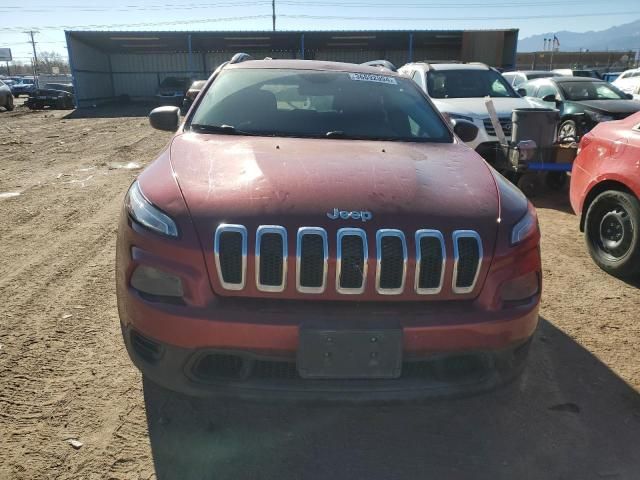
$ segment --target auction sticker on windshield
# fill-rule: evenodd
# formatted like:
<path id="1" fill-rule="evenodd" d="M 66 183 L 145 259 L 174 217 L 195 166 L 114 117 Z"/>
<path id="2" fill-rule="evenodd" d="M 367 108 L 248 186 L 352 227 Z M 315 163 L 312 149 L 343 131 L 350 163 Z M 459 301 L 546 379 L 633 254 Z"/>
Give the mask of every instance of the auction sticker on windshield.
<path id="1" fill-rule="evenodd" d="M 371 82 L 384 83 L 396 85 L 397 83 L 396 78 L 381 75 L 360 73 L 349 73 L 350 80 L 363 81 L 367 81 Z"/>

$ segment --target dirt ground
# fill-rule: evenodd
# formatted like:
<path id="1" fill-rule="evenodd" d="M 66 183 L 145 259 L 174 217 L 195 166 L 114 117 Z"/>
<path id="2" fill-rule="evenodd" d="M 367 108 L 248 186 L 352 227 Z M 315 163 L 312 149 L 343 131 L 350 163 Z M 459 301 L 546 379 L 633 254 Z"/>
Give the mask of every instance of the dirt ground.
<path id="1" fill-rule="evenodd" d="M 82 115 L 78 112 L 0 112 L 0 367 L 0 479 L 146 479 L 150 478 L 271 479 L 431 479 L 543 479 L 640 478 L 640 288 L 605 275 L 588 258 L 565 192 L 536 200 L 543 234 L 544 290 L 540 329 L 533 344 L 529 365 L 519 381 L 494 393 L 470 398 L 413 405 L 367 406 L 285 406 L 188 399 L 144 382 L 128 359 L 120 335 L 114 289 L 114 249 L 117 218 L 125 190 L 135 176 L 167 142 L 171 135 L 151 130 L 145 117 L 147 107 L 131 108 L 123 118 L 117 109 L 102 109 Z M 76 449 L 67 440 L 82 442 Z"/>

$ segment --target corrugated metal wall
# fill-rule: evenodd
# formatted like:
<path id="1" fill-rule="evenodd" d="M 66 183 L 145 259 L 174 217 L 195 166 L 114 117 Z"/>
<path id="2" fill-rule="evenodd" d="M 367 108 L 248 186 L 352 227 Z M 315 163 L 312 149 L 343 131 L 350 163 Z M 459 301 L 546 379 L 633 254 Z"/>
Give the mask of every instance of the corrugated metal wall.
<path id="1" fill-rule="evenodd" d="M 72 58 L 72 67 L 74 72 L 74 76 L 73 80 L 76 94 L 76 102 L 79 107 L 88 106 L 95 104 L 113 97 L 113 85 L 111 79 L 109 64 L 109 57 L 100 51 L 69 36 L 68 41 L 69 54 Z"/>
<path id="2" fill-rule="evenodd" d="M 187 52 L 169 53 L 136 53 L 130 48 L 120 48 L 117 53 L 108 54 L 90 46 L 91 38 L 85 39 L 80 36 L 82 32 L 68 32 L 67 37 L 79 105 L 84 106 L 126 95 L 135 98 L 152 98 L 163 79 L 168 76 L 188 77 L 192 79 L 206 79 L 222 63 L 229 60 L 234 52 L 212 52 L 194 51 L 191 55 Z M 409 39 L 413 38 L 412 60 L 448 60 L 481 61 L 497 66 L 512 65 L 517 34 L 512 32 L 492 31 L 471 31 L 450 37 L 434 34 L 406 33 L 406 48 L 397 48 L 405 42 L 405 37 L 395 37 L 388 42 L 394 49 L 384 49 L 384 42 L 359 49 L 353 46 L 341 48 L 316 42 L 313 47 L 313 37 L 308 38 L 304 58 L 310 59 L 356 63 L 385 58 L 399 67 L 409 61 Z M 293 42 L 278 51 L 264 50 L 246 50 L 255 58 L 300 58 L 300 53 Z M 203 48 L 201 41 L 199 48 Z"/>
<path id="3" fill-rule="evenodd" d="M 115 95 L 128 95 L 132 97 L 150 97 L 154 95 L 160 83 L 164 78 L 169 76 L 199 78 L 206 78 L 211 74 L 205 72 L 203 55 L 194 53 L 191 57 L 191 69 L 189 65 L 189 53 L 174 53 L 172 54 L 117 54 L 111 55 L 111 65 L 114 85 Z"/>

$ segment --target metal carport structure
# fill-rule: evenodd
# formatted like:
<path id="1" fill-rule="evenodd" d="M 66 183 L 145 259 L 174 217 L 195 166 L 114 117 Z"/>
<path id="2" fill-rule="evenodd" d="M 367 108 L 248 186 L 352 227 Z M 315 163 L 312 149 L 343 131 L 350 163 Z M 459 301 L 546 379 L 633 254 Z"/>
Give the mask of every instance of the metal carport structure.
<path id="1" fill-rule="evenodd" d="M 246 52 L 256 57 L 313 59 L 359 63 L 384 57 L 399 66 L 407 62 L 418 60 L 433 60 L 479 61 L 501 68 L 513 68 L 515 64 L 518 29 L 504 30 L 424 30 L 306 31 L 65 31 L 78 108 L 110 101 L 122 96 L 145 99 L 153 96 L 161 80 L 168 76 L 207 78 L 216 67 L 237 52 Z"/>

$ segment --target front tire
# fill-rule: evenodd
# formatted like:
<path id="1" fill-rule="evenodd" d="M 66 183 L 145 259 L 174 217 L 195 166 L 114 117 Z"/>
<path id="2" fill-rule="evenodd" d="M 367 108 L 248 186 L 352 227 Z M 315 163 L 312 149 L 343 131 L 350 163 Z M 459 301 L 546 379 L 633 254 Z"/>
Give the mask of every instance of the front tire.
<path id="1" fill-rule="evenodd" d="M 596 197 L 588 208 L 585 220 L 585 239 L 590 254 L 595 263 L 602 269 L 611 275 L 621 278 L 629 278 L 640 274 L 640 203 L 637 198 L 629 193 L 611 190 L 603 192 Z"/>
<path id="2" fill-rule="evenodd" d="M 571 120 L 566 121 L 562 122 L 559 128 L 558 132 L 558 136 L 560 141 L 570 138 L 577 140 L 577 127 L 575 121 Z"/>

